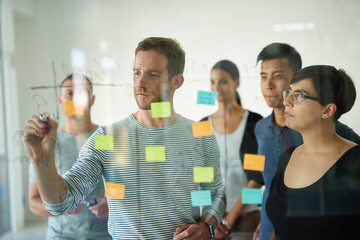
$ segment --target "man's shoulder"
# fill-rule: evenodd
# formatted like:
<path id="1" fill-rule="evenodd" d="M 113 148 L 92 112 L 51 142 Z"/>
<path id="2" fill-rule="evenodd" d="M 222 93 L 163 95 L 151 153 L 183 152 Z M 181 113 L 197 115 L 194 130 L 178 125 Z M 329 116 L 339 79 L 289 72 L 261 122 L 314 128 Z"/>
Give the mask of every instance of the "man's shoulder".
<path id="1" fill-rule="evenodd" d="M 271 114 L 266 117 L 259 120 L 256 125 L 255 130 L 256 131 L 258 129 L 262 129 L 269 126 L 270 125 L 271 125 L 272 118 L 272 114 Z"/>

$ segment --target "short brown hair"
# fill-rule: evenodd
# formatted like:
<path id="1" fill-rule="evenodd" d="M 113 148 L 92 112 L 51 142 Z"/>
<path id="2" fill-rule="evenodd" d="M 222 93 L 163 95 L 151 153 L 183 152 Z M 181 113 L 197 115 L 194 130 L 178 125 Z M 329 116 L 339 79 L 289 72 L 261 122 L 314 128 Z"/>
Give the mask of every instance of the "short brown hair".
<path id="1" fill-rule="evenodd" d="M 80 73 L 74 73 L 69 75 L 61 82 L 60 86 L 60 90 L 62 88 L 65 82 L 65 81 L 70 80 L 72 81 L 77 80 L 87 81 L 88 85 L 89 84 L 91 91 L 92 94 L 93 90 L 93 86 L 91 81 L 87 76 Z"/>
<path id="2" fill-rule="evenodd" d="M 135 51 L 135 55 L 142 50 L 144 51 L 153 50 L 157 51 L 163 54 L 167 57 L 167 69 L 169 74 L 170 80 L 174 76 L 178 74 L 182 74 L 184 70 L 185 64 L 185 52 L 182 48 L 177 40 L 169 38 L 157 37 L 149 37 L 140 42 L 137 47 Z"/>

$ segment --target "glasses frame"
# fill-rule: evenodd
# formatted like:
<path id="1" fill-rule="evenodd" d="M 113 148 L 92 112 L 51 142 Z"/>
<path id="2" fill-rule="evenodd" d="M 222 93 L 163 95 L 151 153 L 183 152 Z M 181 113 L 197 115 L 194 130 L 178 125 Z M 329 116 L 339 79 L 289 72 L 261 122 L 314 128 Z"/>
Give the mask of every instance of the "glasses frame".
<path id="1" fill-rule="evenodd" d="M 283 97 L 284 99 L 288 96 L 293 93 L 295 93 L 299 94 L 301 98 L 301 102 L 298 104 L 301 104 L 303 99 L 309 99 L 314 101 L 318 101 L 319 103 L 320 99 L 315 97 L 314 97 L 307 95 L 306 95 L 301 92 L 290 90 L 292 89 L 288 86 L 283 88 Z M 291 101 L 294 103 L 294 102 L 292 99 Z"/>

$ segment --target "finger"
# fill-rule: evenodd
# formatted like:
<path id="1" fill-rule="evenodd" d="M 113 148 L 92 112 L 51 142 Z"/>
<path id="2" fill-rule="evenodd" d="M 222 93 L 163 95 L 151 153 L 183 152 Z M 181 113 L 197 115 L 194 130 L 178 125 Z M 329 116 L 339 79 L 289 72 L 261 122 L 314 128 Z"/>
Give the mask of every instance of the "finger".
<path id="1" fill-rule="evenodd" d="M 58 122 L 49 117 L 47 119 L 50 127 L 51 129 L 55 129 L 56 130 L 58 126 Z"/>
<path id="2" fill-rule="evenodd" d="M 36 116 L 32 116 L 34 117 L 28 120 L 27 119 L 25 130 L 25 136 L 32 135 L 37 135 L 35 136 L 42 135 L 47 132 L 46 131 L 45 125 L 42 126 L 38 124 L 36 120 Z"/>
<path id="3" fill-rule="evenodd" d="M 194 224 L 193 224 L 191 225 L 190 225 L 183 231 L 177 235 L 176 236 L 174 239 L 177 240 L 194 239 L 198 239 L 202 234 L 201 230 L 198 225 Z"/>
<path id="4" fill-rule="evenodd" d="M 186 229 L 191 225 L 189 224 L 184 224 L 180 226 L 181 227 L 176 228 L 174 235 L 175 236 L 180 233 Z"/>
<path id="5" fill-rule="evenodd" d="M 39 117 L 40 116 L 33 115 L 30 120 L 34 123 L 40 128 L 46 128 L 46 124 L 42 121 L 41 120 Z"/>
<path id="6" fill-rule="evenodd" d="M 98 205 L 94 205 L 87 208 L 91 211 L 96 210 L 98 210 Z"/>

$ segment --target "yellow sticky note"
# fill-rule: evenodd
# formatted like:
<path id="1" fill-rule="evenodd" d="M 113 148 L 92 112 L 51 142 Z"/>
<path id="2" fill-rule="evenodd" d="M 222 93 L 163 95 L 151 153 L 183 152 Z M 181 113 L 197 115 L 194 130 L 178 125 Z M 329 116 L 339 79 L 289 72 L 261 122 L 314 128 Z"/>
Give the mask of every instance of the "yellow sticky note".
<path id="1" fill-rule="evenodd" d="M 163 118 L 170 117 L 171 115 L 171 106 L 170 102 L 152 102 L 150 108 L 151 106 L 151 117 L 154 118 Z"/>
<path id="2" fill-rule="evenodd" d="M 214 181 L 214 168 L 212 167 L 195 167 L 193 168 L 194 182 L 199 183 L 210 183 Z"/>
<path id="3" fill-rule="evenodd" d="M 124 199 L 125 185 L 123 184 L 114 183 L 106 182 L 105 191 L 105 197 L 115 198 L 120 199 Z"/>
<path id="4" fill-rule="evenodd" d="M 166 160 L 165 147 L 166 146 L 146 146 L 145 149 L 146 161 L 149 162 L 161 162 Z"/>
<path id="5" fill-rule="evenodd" d="M 67 101 L 65 101 L 65 106 L 64 104 L 65 110 L 65 115 L 83 115 L 84 113 L 84 107 L 82 105 L 71 100 Z"/>
<path id="6" fill-rule="evenodd" d="M 212 127 L 211 126 L 211 122 L 209 121 L 204 121 L 200 122 L 194 122 L 192 123 L 192 127 L 193 137 L 196 138 L 200 137 L 213 135 Z"/>
<path id="7" fill-rule="evenodd" d="M 243 169 L 246 170 L 260 171 L 264 171 L 265 157 L 264 155 L 250 154 L 246 153 L 244 156 L 244 164 Z"/>
<path id="8" fill-rule="evenodd" d="M 114 137 L 110 135 L 95 135 L 95 144 L 94 148 L 100 150 L 113 150 L 114 141 Z"/>

